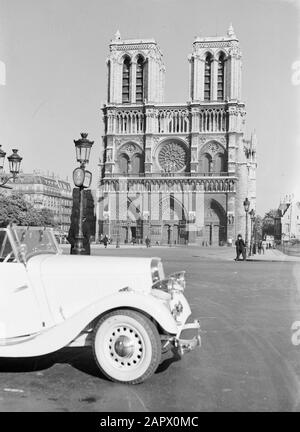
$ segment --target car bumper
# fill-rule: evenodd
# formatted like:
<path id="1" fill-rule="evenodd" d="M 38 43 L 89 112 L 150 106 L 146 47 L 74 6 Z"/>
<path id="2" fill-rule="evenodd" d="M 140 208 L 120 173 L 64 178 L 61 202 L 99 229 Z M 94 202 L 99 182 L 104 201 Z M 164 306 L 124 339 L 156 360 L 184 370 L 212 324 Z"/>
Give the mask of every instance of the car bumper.
<path id="1" fill-rule="evenodd" d="M 194 322 L 184 324 L 181 328 L 179 333 L 175 336 L 166 338 L 162 346 L 164 351 L 166 351 L 171 348 L 173 349 L 171 350 L 181 356 L 193 350 L 197 347 L 201 347 L 200 325 L 199 320 L 194 320 Z M 186 339 L 181 336 L 182 332 L 186 330 L 195 330 L 195 335 L 190 339 Z"/>
<path id="2" fill-rule="evenodd" d="M 179 337 L 175 338 L 174 342 L 174 346 L 178 353 L 182 356 L 186 353 L 191 351 L 195 349 L 196 347 L 201 346 L 200 327 L 200 325 L 199 320 L 196 320 L 192 323 L 186 323 L 182 328 Z M 196 331 L 196 335 L 193 338 L 189 339 L 184 339 L 180 337 L 181 333 L 185 330 L 191 330 L 191 329 Z"/>

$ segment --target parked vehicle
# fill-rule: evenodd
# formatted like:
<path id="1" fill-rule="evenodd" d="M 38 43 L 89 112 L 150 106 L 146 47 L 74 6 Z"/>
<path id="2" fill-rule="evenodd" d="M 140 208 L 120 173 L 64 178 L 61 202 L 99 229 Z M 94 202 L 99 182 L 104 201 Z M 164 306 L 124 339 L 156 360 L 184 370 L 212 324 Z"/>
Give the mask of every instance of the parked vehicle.
<path id="1" fill-rule="evenodd" d="M 95 359 L 100 370 L 113 381 L 131 384 L 139 383 L 150 377 L 156 370 L 161 360 L 161 352 L 171 347 L 181 355 L 200 345 L 199 322 L 185 323 L 192 312 L 184 295 L 185 283 L 184 271 L 165 277 L 161 258 L 136 258 L 63 255 L 51 228 L 11 226 L 0 229 L 0 357 L 30 357 L 44 355 L 68 346 L 83 346 L 92 345 Z M 195 329 L 197 334 L 190 340 L 181 339 L 181 332 L 186 328 Z"/>

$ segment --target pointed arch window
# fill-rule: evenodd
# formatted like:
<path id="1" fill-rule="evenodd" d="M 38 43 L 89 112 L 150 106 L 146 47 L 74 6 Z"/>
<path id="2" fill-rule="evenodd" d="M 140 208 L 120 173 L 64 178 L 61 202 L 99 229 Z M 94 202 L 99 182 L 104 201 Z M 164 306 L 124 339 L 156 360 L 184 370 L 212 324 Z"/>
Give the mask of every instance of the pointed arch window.
<path id="1" fill-rule="evenodd" d="M 132 161 L 132 168 L 131 172 L 135 174 L 139 174 L 143 172 L 142 160 L 142 156 L 138 154 L 137 154 L 133 156 Z"/>
<path id="2" fill-rule="evenodd" d="M 207 101 L 211 100 L 211 83 L 212 63 L 212 56 L 209 52 L 206 56 L 205 61 L 204 80 L 204 100 Z"/>
<path id="3" fill-rule="evenodd" d="M 126 57 L 125 58 L 123 64 L 122 84 L 122 103 L 129 103 L 130 101 L 130 73 L 131 65 L 130 58 Z"/>
<path id="4" fill-rule="evenodd" d="M 203 173 L 207 174 L 212 172 L 212 156 L 206 153 L 203 156 L 202 165 L 203 169 Z"/>
<path id="5" fill-rule="evenodd" d="M 124 174 L 128 174 L 129 170 L 129 157 L 125 154 L 121 154 L 119 158 L 119 169 L 120 173 Z"/>
<path id="6" fill-rule="evenodd" d="M 217 173 L 225 172 L 226 171 L 225 166 L 225 158 L 224 154 L 220 153 L 219 153 L 217 154 L 216 154 L 215 158 L 214 171 Z"/>
<path id="7" fill-rule="evenodd" d="M 144 98 L 144 61 L 142 57 L 140 56 L 137 61 L 136 74 L 136 102 L 138 103 L 142 103 Z"/>
<path id="8" fill-rule="evenodd" d="M 224 82 L 225 62 L 225 57 L 224 53 L 220 53 L 218 60 L 218 65 L 217 84 L 217 100 L 224 100 Z"/>

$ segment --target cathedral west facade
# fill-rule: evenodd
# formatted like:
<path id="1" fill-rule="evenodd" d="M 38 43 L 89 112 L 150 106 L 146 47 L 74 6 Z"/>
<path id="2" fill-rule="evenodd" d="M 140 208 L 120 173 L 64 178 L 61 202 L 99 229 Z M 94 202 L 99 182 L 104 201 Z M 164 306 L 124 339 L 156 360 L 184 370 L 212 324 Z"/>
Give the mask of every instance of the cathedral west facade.
<path id="1" fill-rule="evenodd" d="M 100 165 L 100 178 L 97 194 L 97 222 L 96 235 L 106 234 L 116 242 L 144 241 L 148 236 L 153 244 L 180 244 L 221 245 L 231 241 L 240 233 L 245 236 L 246 220 L 243 202 L 247 196 L 250 201 L 250 208 L 255 209 L 256 195 L 256 138 L 254 133 L 248 141 L 244 138 L 245 108 L 241 94 L 241 53 L 238 40 L 231 25 L 225 37 L 198 37 L 194 40 L 189 60 L 189 102 L 180 104 L 164 102 L 165 70 L 162 53 L 154 39 L 136 40 L 122 40 L 119 31 L 110 44 L 110 54 L 107 61 L 108 75 L 107 102 L 102 108 L 104 117 L 103 155 Z"/>

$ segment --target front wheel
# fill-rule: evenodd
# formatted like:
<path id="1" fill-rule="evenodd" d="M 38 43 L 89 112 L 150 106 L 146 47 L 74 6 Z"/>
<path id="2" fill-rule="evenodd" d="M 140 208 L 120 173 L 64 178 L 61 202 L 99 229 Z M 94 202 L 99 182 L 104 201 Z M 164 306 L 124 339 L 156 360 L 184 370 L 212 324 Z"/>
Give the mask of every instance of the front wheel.
<path id="1" fill-rule="evenodd" d="M 146 317 L 142 314 L 138 312 L 130 310 L 115 310 L 102 317 L 99 321 L 94 331 L 95 337 L 94 336 L 93 350 L 96 361 L 100 369 L 107 377 L 116 382 L 131 384 L 137 384 L 142 382 L 151 376 L 157 368 L 161 359 L 161 343 L 159 334 L 155 325 Z"/>

